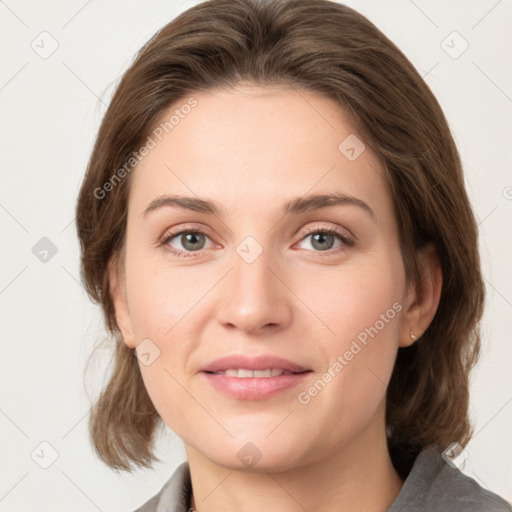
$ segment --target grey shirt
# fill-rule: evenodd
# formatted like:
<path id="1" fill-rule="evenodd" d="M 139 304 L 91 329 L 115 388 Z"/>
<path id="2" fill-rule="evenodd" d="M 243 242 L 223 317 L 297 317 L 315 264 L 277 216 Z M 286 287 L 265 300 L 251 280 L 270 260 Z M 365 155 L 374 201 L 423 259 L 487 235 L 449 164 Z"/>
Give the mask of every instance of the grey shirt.
<path id="1" fill-rule="evenodd" d="M 423 450 L 416 459 L 408 475 L 400 492 L 386 512 L 512 512 L 512 506 L 497 495 L 483 488 L 473 479 L 467 476 L 457 469 L 451 467 L 441 456 L 442 450 L 438 447 L 430 447 Z M 157 494 L 134 512 L 189 512 L 191 489 L 190 471 L 188 463 L 184 462 L 175 471 L 171 477 Z"/>

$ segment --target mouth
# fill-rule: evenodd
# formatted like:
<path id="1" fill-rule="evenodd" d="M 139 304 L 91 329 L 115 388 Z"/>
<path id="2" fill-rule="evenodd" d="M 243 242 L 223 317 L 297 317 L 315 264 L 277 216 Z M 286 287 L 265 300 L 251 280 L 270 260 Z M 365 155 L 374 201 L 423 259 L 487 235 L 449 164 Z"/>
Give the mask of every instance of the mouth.
<path id="1" fill-rule="evenodd" d="M 226 397 L 237 400 L 254 401 L 269 399 L 279 394 L 283 394 L 302 383 L 303 383 L 312 371 L 308 370 L 296 373 L 279 369 L 274 369 L 275 375 L 272 375 L 272 369 L 256 371 L 245 369 L 234 369 L 230 370 L 215 372 L 200 372 L 209 387 Z"/>

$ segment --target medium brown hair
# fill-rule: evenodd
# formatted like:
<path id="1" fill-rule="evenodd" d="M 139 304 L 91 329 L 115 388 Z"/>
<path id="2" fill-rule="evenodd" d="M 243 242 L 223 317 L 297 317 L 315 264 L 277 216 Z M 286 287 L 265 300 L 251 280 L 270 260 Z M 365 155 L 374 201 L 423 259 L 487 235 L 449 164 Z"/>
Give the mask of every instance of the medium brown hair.
<path id="1" fill-rule="evenodd" d="M 81 248 L 81 269 L 83 282 L 90 297 L 102 307 L 106 326 L 115 341 L 113 369 L 107 384 L 92 408 L 89 425 L 92 442 L 101 460 L 116 470 L 132 470 L 132 465 L 149 466 L 156 458 L 152 451 L 156 427 L 163 424 L 146 391 L 135 354 L 124 343 L 115 318 L 107 271 L 109 260 L 123 254 L 126 230 L 127 204 L 132 172 L 112 183 L 113 175 L 126 164 L 147 138 L 167 109 L 192 94 L 217 88 L 229 89 L 243 82 L 266 86 L 280 86 L 313 91 L 339 103 L 364 141 L 380 159 L 393 196 L 406 277 L 420 283 L 417 249 L 430 242 L 437 248 L 444 281 L 439 306 L 433 321 L 421 338 L 409 348 L 400 348 L 387 393 L 386 417 L 390 452 L 402 453 L 434 444 L 445 446 L 455 440 L 464 446 L 472 435 L 468 415 L 468 376 L 478 357 L 480 343 L 479 322 L 483 311 L 484 291 L 478 251 L 477 228 L 465 188 L 460 158 L 443 112 L 430 89 L 401 51 L 365 17 L 344 5 L 325 0 L 210 0 L 189 8 L 155 34 L 140 51 L 119 84 L 100 127 L 77 202 L 76 222 Z M 108 193 L 98 193 L 110 179 Z M 396 467 L 401 465 L 397 457 L 393 458 Z"/>

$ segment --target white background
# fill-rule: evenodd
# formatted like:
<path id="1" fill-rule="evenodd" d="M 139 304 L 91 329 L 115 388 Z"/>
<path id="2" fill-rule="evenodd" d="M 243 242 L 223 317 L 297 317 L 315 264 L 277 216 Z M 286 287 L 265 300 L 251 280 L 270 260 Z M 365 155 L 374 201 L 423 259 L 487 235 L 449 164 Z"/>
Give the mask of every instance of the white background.
<path id="1" fill-rule="evenodd" d="M 0 504 L 1 512 L 50 511 L 131 511 L 155 494 L 185 457 L 181 441 L 168 429 L 158 442 L 158 455 L 164 460 L 152 470 L 117 475 L 95 457 L 88 440 L 87 421 L 90 404 L 84 389 L 84 366 L 93 344 L 104 337 L 99 310 L 90 303 L 79 282 L 79 255 L 74 220 L 74 204 L 95 136 L 115 84 L 141 45 L 170 19 L 198 2 L 82 0 L 45 2 L 8 0 L 0 3 L 0 128 L 1 152 L 0 224 L 2 232 L 0 277 L 1 339 L 0 437 L 1 443 Z M 510 271 L 512 194 L 511 156 L 512 132 L 512 3 L 505 0 L 456 1 L 364 0 L 347 2 L 375 23 L 405 52 L 435 93 L 445 111 L 463 159 L 469 193 L 480 223 L 482 261 L 488 292 L 483 328 L 483 356 L 473 379 L 471 411 L 476 424 L 476 436 L 467 448 L 469 455 L 464 471 L 485 487 L 512 501 L 512 345 L 509 340 L 512 326 L 512 275 Z M 30 455 L 45 440 L 58 452 L 58 459 L 47 469 L 40 468 Z M 455 60 L 440 45 L 455 30 L 469 43 L 469 48 Z M 40 262 L 31 249 L 42 237 L 48 237 L 59 250 L 47 263 Z M 44 60 L 30 46 L 39 42 L 45 30 L 58 42 L 58 50 Z M 99 389 L 108 361 L 108 351 L 104 351 L 90 379 L 92 392 Z M 446 43 L 460 50 L 462 40 L 450 37 Z M 46 448 L 43 456 L 49 461 L 51 450 Z"/>

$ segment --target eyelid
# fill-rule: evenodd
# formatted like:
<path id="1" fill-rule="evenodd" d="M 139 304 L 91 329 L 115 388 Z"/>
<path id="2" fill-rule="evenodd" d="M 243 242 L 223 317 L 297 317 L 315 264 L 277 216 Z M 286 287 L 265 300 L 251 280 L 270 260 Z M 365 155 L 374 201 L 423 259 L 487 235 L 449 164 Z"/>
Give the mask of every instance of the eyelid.
<path id="1" fill-rule="evenodd" d="M 325 232 L 338 235 L 346 240 L 354 243 L 357 241 L 357 237 L 349 230 L 346 228 L 327 226 L 320 223 L 315 223 L 307 228 L 303 231 L 301 231 L 301 237 L 299 241 L 302 241 L 304 237 L 310 234 L 318 232 Z"/>
<path id="2" fill-rule="evenodd" d="M 166 229 L 162 235 L 159 238 L 158 242 L 162 242 L 164 240 L 177 235 L 182 234 L 185 232 L 194 232 L 203 234 L 212 238 L 210 234 L 209 235 L 210 230 L 205 226 L 201 224 L 191 224 L 186 223 L 182 224 L 179 224 L 177 228 L 173 227 Z"/>

